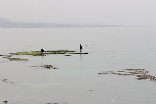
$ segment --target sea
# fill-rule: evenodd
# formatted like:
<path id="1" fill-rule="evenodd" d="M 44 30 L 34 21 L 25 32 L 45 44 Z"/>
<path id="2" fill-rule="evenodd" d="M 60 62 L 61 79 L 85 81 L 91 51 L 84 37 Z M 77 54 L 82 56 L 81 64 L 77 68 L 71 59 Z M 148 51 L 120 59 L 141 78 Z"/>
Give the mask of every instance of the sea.
<path id="1" fill-rule="evenodd" d="M 106 71 L 113 71 L 123 69 L 144 69 L 149 71 L 148 75 L 156 76 L 156 27 L 80 27 L 78 28 L 0 28 L 0 55 L 9 55 L 9 53 L 28 51 L 39 51 L 43 48 L 45 51 L 52 50 L 73 50 L 79 52 L 79 44 L 83 46 L 82 52 L 86 52 L 89 54 L 71 54 L 71 56 L 65 56 L 65 54 L 51 54 L 44 56 L 18 55 L 14 55 L 10 57 L 17 58 L 28 59 L 28 61 L 11 61 L 0 56 L 0 104 L 6 103 L 5 100 L 9 104 L 156 104 L 156 82 L 148 80 L 137 80 L 137 76 L 126 76 L 110 74 L 97 74 Z M 34 66 L 41 66 L 46 64 L 56 66 L 59 69 L 48 69 L 41 67 L 31 67 Z"/>

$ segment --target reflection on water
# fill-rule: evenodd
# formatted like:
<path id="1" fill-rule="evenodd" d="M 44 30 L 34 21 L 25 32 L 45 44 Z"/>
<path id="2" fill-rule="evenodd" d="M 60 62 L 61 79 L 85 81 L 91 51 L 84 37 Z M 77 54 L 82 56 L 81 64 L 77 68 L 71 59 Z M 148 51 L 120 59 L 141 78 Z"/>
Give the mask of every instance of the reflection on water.
<path id="1" fill-rule="evenodd" d="M 133 76 L 98 75 L 99 72 L 105 71 L 109 71 L 121 69 L 128 69 L 132 68 L 139 69 L 146 69 L 150 75 L 156 76 L 156 70 L 155 72 L 156 62 L 156 41 L 155 29 L 151 28 L 124 28 L 62 28 L 40 29 L 0 29 L 0 54 L 6 55 L 12 52 L 25 51 L 35 51 L 40 50 L 43 46 L 45 50 L 58 50 L 62 49 L 75 50 L 79 52 L 79 47 L 80 39 L 83 45 L 84 43 L 83 52 L 87 52 L 90 54 L 73 54 L 70 56 L 66 56 L 63 54 L 57 55 L 55 54 L 43 56 L 27 56 L 17 55 L 11 56 L 16 58 L 29 59 L 29 61 L 10 61 L 7 59 L 0 57 L 0 102 L 3 102 L 5 100 L 12 104 L 44 104 L 48 103 L 71 104 L 115 104 L 156 104 L 156 83 L 154 82 L 145 80 L 139 81 Z M 44 65 L 42 64 L 52 65 L 57 67 L 60 69 L 33 68 L 30 66 Z M 2 80 L 7 79 L 6 81 L 13 82 L 15 83 L 7 83 Z"/>
<path id="2" fill-rule="evenodd" d="M 80 69 L 83 69 L 82 62 L 84 61 L 82 59 L 83 55 L 81 53 L 80 55 Z"/>
<path id="3" fill-rule="evenodd" d="M 42 60 L 41 65 L 43 65 L 44 61 L 44 56 L 41 56 Z"/>
<path id="4" fill-rule="evenodd" d="M 80 54 L 80 62 L 82 59 L 82 54 Z"/>

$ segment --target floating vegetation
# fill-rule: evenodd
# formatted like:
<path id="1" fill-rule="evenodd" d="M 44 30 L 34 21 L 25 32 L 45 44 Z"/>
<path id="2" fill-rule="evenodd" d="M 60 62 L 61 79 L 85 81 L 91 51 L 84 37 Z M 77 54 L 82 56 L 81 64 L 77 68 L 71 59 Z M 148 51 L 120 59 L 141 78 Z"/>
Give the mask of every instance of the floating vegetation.
<path id="1" fill-rule="evenodd" d="M 0 63 L 5 63 L 9 61 L 7 61 L 1 61 Z"/>
<path id="2" fill-rule="evenodd" d="M 7 58 L 11 61 L 28 61 L 28 59 L 15 58 Z"/>
<path id="3" fill-rule="evenodd" d="M 80 52 L 72 52 L 68 54 L 89 54 L 85 52 L 86 53 Z"/>
<path id="4" fill-rule="evenodd" d="M 12 55 L 0 55 L 1 56 L 4 58 L 6 58 L 10 60 L 11 61 L 28 61 L 28 59 L 15 58 L 11 58 Z M 3 62 L 0 62 L 1 63 L 5 62 L 6 61 L 1 61 Z"/>
<path id="5" fill-rule="evenodd" d="M 72 56 L 68 54 L 66 55 L 64 56 Z"/>
<path id="6" fill-rule="evenodd" d="M 65 54 L 69 52 L 76 52 L 72 50 L 53 50 L 51 51 L 45 51 L 48 55 L 48 53 L 51 54 Z"/>
<path id="7" fill-rule="evenodd" d="M 44 66 L 40 66 L 48 69 L 59 69 L 51 65 L 42 65 Z"/>
<path id="8" fill-rule="evenodd" d="M 8 54 L 17 55 L 27 55 L 40 56 L 44 56 L 43 52 L 39 51 L 32 51 L 28 52 L 22 52 L 10 53 Z"/>
<path id="9" fill-rule="evenodd" d="M 40 56 L 46 56 L 46 54 L 68 54 L 66 53 L 71 54 L 87 54 L 89 53 L 78 52 L 71 50 L 52 50 L 50 51 L 43 51 L 45 52 L 37 51 L 23 52 L 10 53 L 8 54 L 17 55 L 27 55 Z M 68 56 L 70 55 L 65 55 Z"/>
<path id="10" fill-rule="evenodd" d="M 5 103 L 3 104 L 7 104 L 9 102 L 6 100 L 2 101 Z"/>
<path id="11" fill-rule="evenodd" d="M 1 56 L 4 58 L 7 58 L 13 56 L 11 55 L 0 55 Z"/>
<path id="12" fill-rule="evenodd" d="M 148 71 L 147 71 L 144 69 L 120 69 L 122 70 L 112 71 L 104 71 L 100 73 L 97 74 L 111 74 L 122 75 L 126 76 L 127 75 L 131 76 L 129 75 L 137 76 L 137 79 L 140 80 L 148 80 L 155 81 L 156 83 L 156 77 L 151 75 L 147 75 Z"/>
<path id="13" fill-rule="evenodd" d="M 37 51 L 23 52 L 10 53 L 10 54 L 15 55 L 27 55 L 40 56 L 45 56 L 47 54 L 65 54 L 69 52 L 74 52 L 76 51 L 66 50 L 53 50 L 51 51 L 43 51 L 45 52 Z"/>
<path id="14" fill-rule="evenodd" d="M 51 65 L 43 65 L 45 66 L 40 66 L 48 69 L 50 69 L 54 67 Z"/>
<path id="15" fill-rule="evenodd" d="M 47 69 L 59 69 L 51 65 L 42 65 L 40 66 L 30 66 L 33 67 L 43 67 Z"/>
<path id="16" fill-rule="evenodd" d="M 89 91 L 94 91 L 94 89 L 89 89 Z"/>

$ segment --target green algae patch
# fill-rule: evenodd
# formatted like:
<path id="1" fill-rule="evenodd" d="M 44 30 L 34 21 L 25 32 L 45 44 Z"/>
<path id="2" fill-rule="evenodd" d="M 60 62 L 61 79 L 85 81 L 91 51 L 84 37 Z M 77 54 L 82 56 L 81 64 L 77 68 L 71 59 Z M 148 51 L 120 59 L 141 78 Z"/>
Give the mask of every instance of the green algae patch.
<path id="1" fill-rule="evenodd" d="M 46 65 L 43 65 L 39 66 L 41 65 L 35 66 L 30 66 L 33 67 L 38 67 L 36 68 L 42 67 L 48 69 L 57 69 L 59 68 L 52 66 L 54 65 L 50 65 L 44 64 Z"/>
<path id="2" fill-rule="evenodd" d="M 29 52 L 21 52 L 11 53 L 9 54 L 16 55 L 29 55 L 38 56 L 42 56 L 43 54 L 43 52 L 37 51 L 31 51 Z"/>
<path id="3" fill-rule="evenodd" d="M 3 104 L 7 104 L 9 102 L 6 100 L 2 101 L 5 103 Z"/>
<path id="4" fill-rule="evenodd" d="M 43 67 L 47 69 L 59 69 L 51 65 L 42 65 L 44 66 L 40 66 Z"/>
<path id="5" fill-rule="evenodd" d="M 51 51 L 45 51 L 46 54 L 65 54 L 71 52 L 76 52 L 72 50 L 53 50 Z"/>
<path id="6" fill-rule="evenodd" d="M 45 56 L 47 54 L 65 54 L 71 52 L 76 52 L 72 50 L 53 50 L 51 51 L 43 51 L 45 52 L 37 51 L 23 52 L 10 53 L 10 54 L 15 55 L 27 55 L 40 56 Z"/>
<path id="7" fill-rule="evenodd" d="M 45 68 L 49 69 L 54 67 L 51 65 L 43 65 L 45 66 L 40 66 Z"/>
<path id="8" fill-rule="evenodd" d="M 104 74 L 112 74 L 121 75 L 128 76 L 126 75 L 131 76 L 137 76 L 137 78 L 135 79 L 140 80 L 148 80 L 156 82 L 156 77 L 151 75 L 148 75 L 148 72 L 150 72 L 145 70 L 145 69 L 119 69 L 121 70 L 113 71 L 104 71 L 100 73 L 97 73 L 101 75 Z"/>
<path id="9" fill-rule="evenodd" d="M 15 58 L 7 58 L 11 61 L 28 61 L 28 59 Z"/>
<path id="10" fill-rule="evenodd" d="M 71 50 L 52 50 L 50 51 L 43 51 L 45 52 L 37 51 L 23 52 L 10 53 L 10 54 L 15 55 L 27 55 L 40 56 L 46 56 L 48 54 L 89 54 L 85 52 L 78 52 Z"/>
<path id="11" fill-rule="evenodd" d="M 71 52 L 68 54 L 89 54 L 85 52 L 86 53 L 80 52 Z"/>

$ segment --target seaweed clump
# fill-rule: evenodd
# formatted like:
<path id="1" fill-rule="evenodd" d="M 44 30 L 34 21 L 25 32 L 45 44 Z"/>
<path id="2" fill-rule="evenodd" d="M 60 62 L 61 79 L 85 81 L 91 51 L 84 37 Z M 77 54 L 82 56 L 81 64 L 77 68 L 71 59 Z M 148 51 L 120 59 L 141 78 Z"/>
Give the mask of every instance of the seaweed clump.
<path id="1" fill-rule="evenodd" d="M 45 66 L 40 66 L 48 69 L 50 69 L 54 67 L 51 65 L 43 65 Z"/>
<path id="2" fill-rule="evenodd" d="M 40 66 L 48 69 L 59 69 L 51 65 L 42 65 L 44 66 Z"/>
<path id="3" fill-rule="evenodd" d="M 7 104 L 9 102 L 6 100 L 2 101 L 5 103 L 3 104 Z"/>
<path id="4" fill-rule="evenodd" d="M 29 52 L 21 52 L 11 53 L 9 54 L 16 55 L 28 55 L 39 56 L 43 56 L 44 55 L 43 52 L 39 51 L 31 51 Z"/>
<path id="5" fill-rule="evenodd" d="M 28 59 L 15 58 L 7 58 L 11 61 L 28 61 Z"/>
<path id="6" fill-rule="evenodd" d="M 97 73 L 100 74 L 111 74 L 122 75 L 127 76 L 125 75 L 130 75 L 137 76 L 137 78 L 135 79 L 140 80 L 146 80 L 155 81 L 156 83 L 156 77 L 151 75 L 146 74 L 150 71 L 146 71 L 145 69 L 120 69 L 122 70 L 112 71 L 104 71 L 101 73 Z"/>
<path id="7" fill-rule="evenodd" d="M 74 52 L 76 51 L 68 50 L 53 50 L 51 51 L 43 51 L 45 52 L 41 51 L 37 51 L 23 52 L 19 52 L 11 53 L 9 54 L 16 55 L 27 55 L 40 56 L 45 56 L 47 54 L 65 54 L 69 52 Z"/>
<path id="8" fill-rule="evenodd" d="M 58 69 L 58 68 L 51 65 L 50 65 L 44 64 L 46 65 L 36 66 L 30 66 L 33 67 L 42 67 L 48 69 Z"/>

